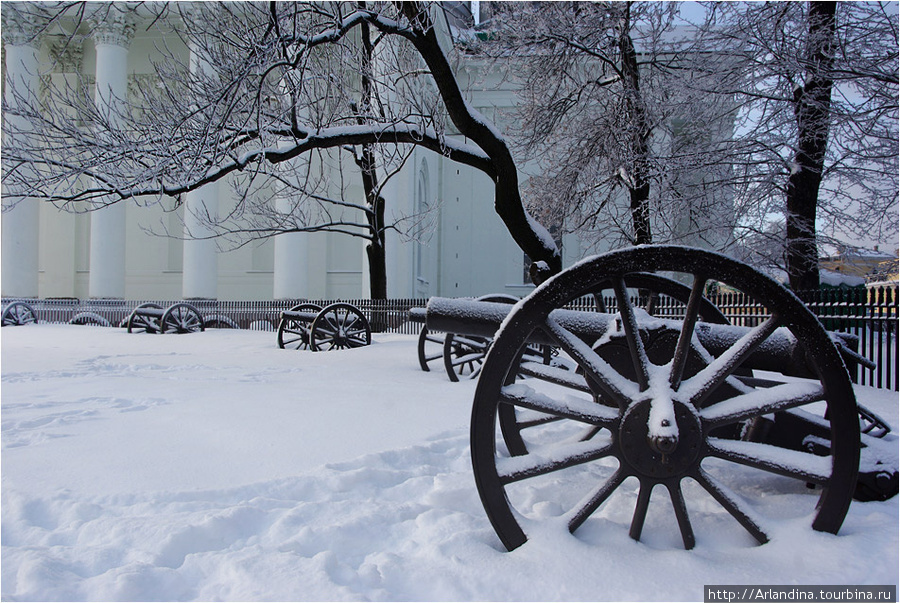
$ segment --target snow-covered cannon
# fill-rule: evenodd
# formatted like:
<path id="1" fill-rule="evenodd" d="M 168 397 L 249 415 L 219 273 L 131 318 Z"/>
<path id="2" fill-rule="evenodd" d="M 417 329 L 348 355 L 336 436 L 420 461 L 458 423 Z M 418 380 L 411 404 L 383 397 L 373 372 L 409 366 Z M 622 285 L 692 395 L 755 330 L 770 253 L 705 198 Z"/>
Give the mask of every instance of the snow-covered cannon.
<path id="1" fill-rule="evenodd" d="M 675 246 L 642 246 L 590 258 L 553 277 L 515 306 L 433 298 L 426 309 L 410 313 L 432 330 L 493 337 L 480 374 L 473 405 L 470 444 L 476 483 L 487 514 L 503 544 L 511 550 L 523 544 L 536 521 L 564 522 L 572 532 L 582 528 L 597 536 L 611 522 L 630 521 L 629 534 L 639 540 L 646 522 L 656 529 L 668 525 L 649 502 L 657 484 L 666 489 L 684 547 L 695 545 L 694 524 L 719 531 L 730 522 L 720 520 L 729 514 L 756 542 L 765 543 L 772 528 L 766 492 L 775 487 L 796 488 L 796 516 L 812 515 L 812 528 L 837 534 L 853 497 L 884 500 L 897 492 L 896 439 L 884 422 L 858 405 L 840 348 L 851 362 L 860 361 L 844 340 L 829 334 L 796 296 L 756 270 L 719 254 Z M 741 290 L 769 311 L 746 326 L 728 324 L 728 320 L 704 295 L 714 287 Z M 559 355 L 548 365 L 523 358 L 522 349 L 534 344 L 556 345 Z M 564 307 L 586 295 L 597 299 L 597 312 L 569 311 Z M 806 496 L 807 485 L 817 488 L 819 497 Z"/>
<path id="2" fill-rule="evenodd" d="M 339 302 L 328 305 L 324 308 L 312 303 L 299 304 L 281 313 L 277 330 L 277 340 L 279 348 L 285 348 L 317 351 L 325 350 L 355 348 L 369 345 L 371 341 L 371 330 L 369 322 L 359 309 L 350 304 Z"/>
<path id="3" fill-rule="evenodd" d="M 30 324 L 38 323 L 37 315 L 32 306 L 24 302 L 17 301 L 11 303 L 3 309 L 2 316 L 2 326 L 20 326 Z"/>
<path id="4" fill-rule="evenodd" d="M 166 308 L 154 303 L 147 303 L 141 304 L 134 309 L 126 320 L 126 324 L 128 333 L 136 332 L 155 333 L 192 333 L 206 330 L 203 319 L 198 309 L 191 304 L 180 302 Z"/>
<path id="5" fill-rule="evenodd" d="M 420 332 L 417 346 L 419 363 L 423 371 L 430 371 L 430 363 L 438 360 L 442 360 L 445 371 L 451 381 L 457 382 L 461 379 L 475 379 L 479 375 L 485 354 L 490 345 L 493 334 L 475 335 L 462 331 L 441 333 L 429 330 L 427 326 L 423 326 Z M 509 306 L 519 301 L 516 297 L 504 294 L 490 294 L 477 298 L 473 301 L 503 304 Z M 545 346 L 530 346 L 525 350 L 528 357 L 539 357 L 549 362 L 549 348 Z"/>

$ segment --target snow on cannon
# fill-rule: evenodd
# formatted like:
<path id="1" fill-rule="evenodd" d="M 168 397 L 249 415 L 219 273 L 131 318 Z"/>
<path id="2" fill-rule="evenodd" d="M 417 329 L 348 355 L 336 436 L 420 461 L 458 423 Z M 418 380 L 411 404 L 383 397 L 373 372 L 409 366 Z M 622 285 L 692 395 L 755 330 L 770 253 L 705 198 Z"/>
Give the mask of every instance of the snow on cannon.
<path id="1" fill-rule="evenodd" d="M 277 340 L 279 348 L 319 351 L 326 350 L 356 348 L 371 344 L 371 330 L 369 322 L 358 308 L 350 304 L 339 302 L 328 305 L 324 308 L 312 303 L 302 303 L 282 312 L 277 330 Z"/>
<path id="2" fill-rule="evenodd" d="M 136 332 L 153 333 L 192 333 L 205 330 L 203 318 L 198 309 L 190 304 L 181 302 L 174 304 L 164 309 L 156 303 L 144 303 L 135 308 L 126 320 L 126 324 L 128 333 Z"/>
<path id="3" fill-rule="evenodd" d="M 790 512 L 811 517 L 813 529 L 837 534 L 855 494 L 860 500 L 887 499 L 897 493 L 896 437 L 884 422 L 857 403 L 845 362 L 864 362 L 852 351 L 853 339 L 829 334 L 801 301 L 781 285 L 748 266 L 713 252 L 674 246 L 640 246 L 587 259 L 548 280 L 516 305 L 432 298 L 426 310 L 412 309 L 411 320 L 423 321 L 429 330 L 494 338 L 481 369 L 471 415 L 470 448 L 477 487 L 486 513 L 503 544 L 511 551 L 526 542 L 529 531 L 542 522 L 564 522 L 572 533 L 583 527 L 596 535 L 617 522 L 629 523 L 630 537 L 639 540 L 645 525 L 679 534 L 685 549 L 695 546 L 694 528 L 719 531 L 730 525 L 761 543 L 768 542 L 778 512 L 765 494 L 775 488 L 790 490 L 795 499 Z M 747 325 L 734 325 L 704 296 L 708 288 L 726 287 L 745 293 L 767 310 L 764 316 L 745 315 Z M 554 345 L 559 352 L 551 365 L 524 357 L 522 350 L 535 344 Z M 597 311 L 575 311 L 564 308 L 584 296 L 594 296 Z M 667 518 L 665 500 L 671 503 L 677 528 Z M 656 485 L 668 493 L 650 500 Z"/>
<path id="4" fill-rule="evenodd" d="M 2 312 L 2 326 L 20 326 L 30 324 L 34 324 L 38 322 L 37 315 L 32 306 L 24 302 L 18 301 L 9 304 Z"/>

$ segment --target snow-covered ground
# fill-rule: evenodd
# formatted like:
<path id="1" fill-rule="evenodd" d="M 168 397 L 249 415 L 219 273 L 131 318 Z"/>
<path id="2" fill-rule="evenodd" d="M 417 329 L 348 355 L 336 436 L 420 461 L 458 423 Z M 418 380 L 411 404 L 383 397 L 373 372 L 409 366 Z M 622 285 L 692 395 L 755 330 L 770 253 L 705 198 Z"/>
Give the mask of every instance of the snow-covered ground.
<path id="1" fill-rule="evenodd" d="M 512 554 L 504 550 L 486 518 L 473 481 L 468 452 L 468 417 L 474 382 L 451 383 L 443 373 L 419 370 L 413 336 L 378 335 L 368 348 L 327 353 L 279 350 L 273 333 L 223 330 L 180 336 L 128 335 L 124 330 L 60 325 L 36 325 L 2 329 L 2 599 L 16 600 L 703 600 L 704 584 L 898 584 L 898 501 L 853 504 L 839 536 L 812 531 L 808 517 L 782 519 L 765 546 L 698 531 L 696 549 L 683 551 L 676 528 L 636 543 L 611 515 L 605 527 L 574 537 L 564 529 L 542 529 Z M 899 406 L 896 393 L 860 388 L 859 399 L 896 426 Z"/>

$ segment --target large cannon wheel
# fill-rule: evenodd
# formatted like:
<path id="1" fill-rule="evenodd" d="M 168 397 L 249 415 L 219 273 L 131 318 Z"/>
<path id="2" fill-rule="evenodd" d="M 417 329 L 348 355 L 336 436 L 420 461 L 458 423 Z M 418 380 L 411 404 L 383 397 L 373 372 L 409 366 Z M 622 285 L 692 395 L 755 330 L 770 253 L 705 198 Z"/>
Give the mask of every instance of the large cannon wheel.
<path id="1" fill-rule="evenodd" d="M 20 326 L 30 324 L 34 324 L 38 322 L 37 316 L 33 308 L 28 304 L 24 302 L 13 302 L 4 309 L 2 315 L 2 326 Z"/>
<path id="2" fill-rule="evenodd" d="M 664 317 L 683 313 L 690 298 L 691 288 L 679 282 L 657 274 L 638 273 L 625 275 L 625 286 L 636 294 L 631 296 L 631 302 L 649 316 Z M 498 409 L 498 419 L 507 449 L 514 456 L 527 454 L 527 433 L 529 429 L 541 428 L 546 424 L 562 420 L 560 416 L 503 404 Z M 522 358 L 518 375 L 560 382 L 589 394 L 590 390 L 582 376 L 575 376 L 569 371 L 557 366 L 550 366 L 546 360 L 526 356 Z M 603 343 L 596 351 L 607 361 L 616 365 L 621 361 L 629 361 L 626 341 L 614 339 Z M 612 281 L 599 284 L 592 294 L 597 312 L 608 313 L 616 307 L 615 295 Z M 671 354 L 673 339 L 671 332 L 646 343 L 652 360 L 664 363 L 667 353 Z M 729 324 L 727 317 L 713 304 L 704 297 L 700 301 L 699 320 L 715 324 Z M 584 437 L 597 432 L 599 428 L 588 428 Z"/>
<path id="3" fill-rule="evenodd" d="M 309 333 L 312 321 L 307 321 L 295 318 L 287 317 L 282 315 L 277 330 L 277 340 L 279 348 L 286 349 L 306 350 L 310 349 L 310 335 Z M 302 303 L 291 308 L 289 312 L 299 312 L 317 314 L 322 310 L 321 306 L 313 303 Z"/>
<path id="4" fill-rule="evenodd" d="M 448 333 L 444 340 L 443 356 L 446 373 L 451 381 L 458 382 L 460 378 L 475 379 L 479 376 L 484 359 L 491 342 L 490 338 L 453 333 Z M 519 301 L 516 297 L 503 294 L 490 294 L 476 298 L 480 301 L 513 304 Z"/>
<path id="5" fill-rule="evenodd" d="M 371 345 L 371 329 L 368 321 L 359 309 L 352 305 L 344 303 L 334 303 L 323 308 L 316 317 L 310 328 L 310 346 L 313 351 L 354 348 Z"/>
<path id="6" fill-rule="evenodd" d="M 688 248 L 646 246 L 610 253 L 574 266 L 540 286 L 507 318 L 486 358 L 472 408 L 471 451 L 476 482 L 485 510 L 501 541 L 510 551 L 525 542 L 532 522 L 562 521 L 572 533 L 580 528 L 599 535 L 611 523 L 630 521 L 629 535 L 639 540 L 651 507 L 651 491 L 659 484 L 667 491 L 680 537 L 686 549 L 696 544 L 687 497 L 701 499 L 691 508 L 696 523 L 720 531 L 729 515 L 758 543 L 769 540 L 766 511 L 773 512 L 770 490 L 788 488 L 797 512 L 813 514 L 812 528 L 836 534 L 851 502 L 858 472 L 860 439 L 854 391 L 836 348 L 813 314 L 789 291 L 753 269 L 718 254 Z M 696 333 L 708 327 L 700 322 L 705 285 L 716 282 L 741 290 L 771 310 L 772 315 L 714 354 L 700 345 Z M 628 274 L 653 272 L 678 273 L 692 282 L 685 319 L 677 321 L 655 319 L 634 306 L 627 291 Z M 795 337 L 815 378 L 755 390 L 752 380 L 740 380 L 741 365 L 754 354 Z M 561 323 L 558 309 L 611 281 L 620 313 L 602 341 L 584 341 Z M 811 453 L 754 442 L 754 424 L 775 413 L 815 415 L 827 438 Z M 580 368 L 579 380 L 518 379 L 521 351 L 534 333 L 553 340 Z M 506 404 L 564 418 L 546 426 L 543 441 L 529 443 L 527 455 L 511 456 L 498 427 L 498 409 Z M 652 337 L 673 337 L 670 356 L 664 362 L 647 353 Z M 616 340 L 625 344 L 627 363 L 614 365 L 604 359 L 604 344 Z M 663 505 L 654 505 L 650 524 L 661 530 L 676 531 Z M 807 484 L 821 485 L 819 498 L 805 495 Z"/>
<path id="7" fill-rule="evenodd" d="M 178 303 L 167 308 L 160 321 L 161 333 L 173 332 L 179 334 L 200 332 L 205 330 L 203 318 L 198 309 L 191 304 L 183 303 Z"/>
<path id="8" fill-rule="evenodd" d="M 161 332 L 160 325 L 160 317 L 143 314 L 138 311 L 145 308 L 158 310 L 162 310 L 162 307 L 154 303 L 149 302 L 138 305 L 135 309 L 129 316 L 126 324 L 128 333 L 136 332 L 157 333 Z"/>

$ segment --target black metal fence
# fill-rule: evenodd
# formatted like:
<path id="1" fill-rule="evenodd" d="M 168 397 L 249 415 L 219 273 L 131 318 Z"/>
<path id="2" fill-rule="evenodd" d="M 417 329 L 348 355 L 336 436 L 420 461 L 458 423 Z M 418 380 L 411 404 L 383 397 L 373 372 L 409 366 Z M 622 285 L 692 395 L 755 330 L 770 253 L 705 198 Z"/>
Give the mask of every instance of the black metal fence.
<path id="1" fill-rule="evenodd" d="M 858 352 L 878 365 L 873 371 L 859 366 L 855 382 L 878 388 L 900 390 L 900 348 L 898 344 L 898 288 L 894 286 L 862 289 L 837 289 L 802 292 L 800 296 L 828 330 L 848 332 L 859 338 Z M 315 303 L 323 307 L 337 301 L 353 304 L 365 314 L 375 331 L 409 334 L 418 334 L 422 324 L 409 322 L 408 311 L 414 307 L 425 307 L 428 299 L 352 300 L 304 300 L 244 301 L 190 300 L 201 312 L 208 327 L 232 328 L 273 331 L 277 329 L 280 312 L 300 303 Z M 143 303 L 152 302 L 164 308 L 176 302 L 161 300 L 126 300 L 33 299 L 23 300 L 3 298 L 3 307 L 14 301 L 25 301 L 33 308 L 40 322 L 68 323 L 79 316 L 90 315 L 101 317 L 114 326 L 122 325 L 135 307 Z M 741 293 L 721 293 L 709 298 L 734 325 L 754 326 L 769 315 L 769 311 Z M 684 304 L 662 295 L 656 302 L 655 315 L 676 318 L 683 315 Z M 571 303 L 571 308 L 594 310 L 597 304 L 591 297 Z M 606 311 L 615 312 L 615 299 L 605 299 Z"/>

